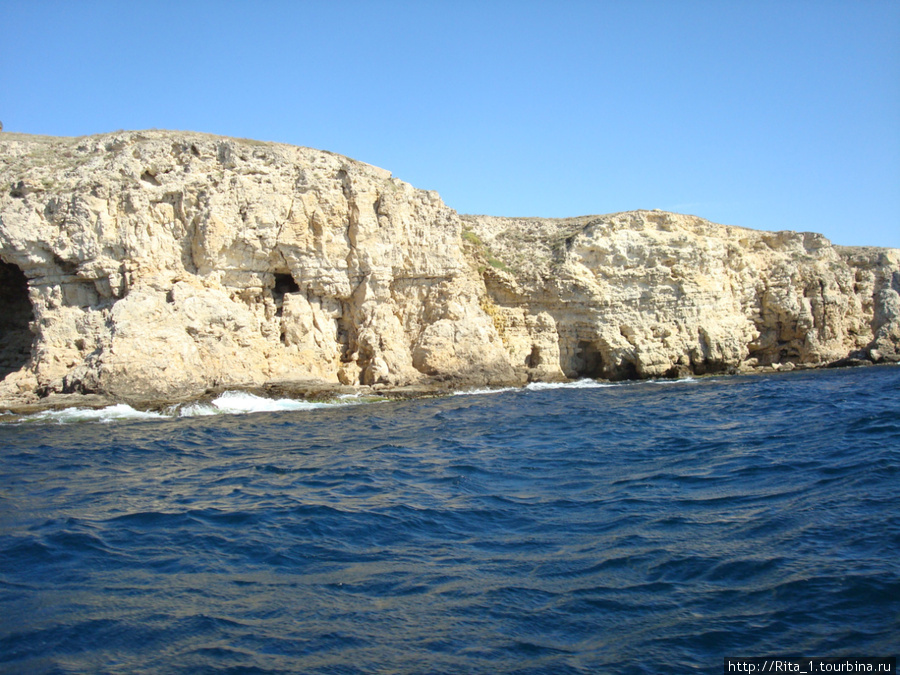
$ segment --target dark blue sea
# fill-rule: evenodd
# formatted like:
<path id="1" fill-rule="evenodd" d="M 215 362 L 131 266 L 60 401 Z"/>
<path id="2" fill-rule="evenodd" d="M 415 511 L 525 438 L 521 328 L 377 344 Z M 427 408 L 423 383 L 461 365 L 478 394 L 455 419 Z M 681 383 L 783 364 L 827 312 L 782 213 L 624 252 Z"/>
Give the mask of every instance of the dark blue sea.
<path id="1" fill-rule="evenodd" d="M 127 408 L 45 414 L 0 425 L 0 673 L 534 673 L 721 673 L 725 655 L 897 656 L 900 647 L 900 367 L 871 368 L 607 385 L 591 382 L 401 401 L 346 399 L 330 405 L 260 400 L 236 393 L 209 404 L 144 415 Z"/>

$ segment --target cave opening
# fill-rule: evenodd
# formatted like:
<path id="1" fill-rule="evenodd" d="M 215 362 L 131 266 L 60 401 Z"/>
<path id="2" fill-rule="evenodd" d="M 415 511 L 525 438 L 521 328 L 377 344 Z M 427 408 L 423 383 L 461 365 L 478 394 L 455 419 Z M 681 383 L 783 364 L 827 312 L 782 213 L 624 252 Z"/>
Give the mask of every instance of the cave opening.
<path id="1" fill-rule="evenodd" d="M 614 354 L 607 353 L 605 358 L 597 341 L 580 340 L 577 345 L 572 363 L 575 377 L 602 379 L 613 381 L 632 380 L 640 379 L 636 364 L 626 356 L 624 358 Z"/>
<path id="2" fill-rule="evenodd" d="M 0 380 L 11 373 L 19 370 L 28 363 L 31 355 L 31 349 L 34 336 L 29 326 L 34 319 L 33 309 L 28 294 L 28 281 L 24 274 L 16 265 L 0 261 Z"/>
<path id="3" fill-rule="evenodd" d="M 283 300 L 285 294 L 300 292 L 300 287 L 294 279 L 292 275 L 288 273 L 276 273 L 274 276 L 274 287 L 273 294 L 276 301 Z"/>
<path id="4" fill-rule="evenodd" d="M 576 349 L 575 368 L 577 377 L 585 377 L 595 379 L 599 379 L 604 377 L 603 370 L 603 359 L 601 353 L 594 342 L 588 341 L 579 341 Z"/>
<path id="5" fill-rule="evenodd" d="M 272 291 L 272 295 L 276 306 L 276 316 L 282 317 L 284 297 L 287 294 L 296 293 L 300 292 L 300 287 L 290 273 L 274 273 L 274 286 Z"/>

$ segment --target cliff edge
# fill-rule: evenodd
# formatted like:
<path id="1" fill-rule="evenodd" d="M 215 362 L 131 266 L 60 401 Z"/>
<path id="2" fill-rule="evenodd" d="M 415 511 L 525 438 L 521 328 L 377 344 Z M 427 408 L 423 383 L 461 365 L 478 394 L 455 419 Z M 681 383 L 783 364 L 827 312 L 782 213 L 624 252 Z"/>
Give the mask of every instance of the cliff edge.
<path id="1" fill-rule="evenodd" d="M 34 404 L 67 394 L 89 394 L 140 404 L 190 399 L 211 390 L 273 386 L 310 390 L 365 386 L 522 384 L 527 381 L 587 377 L 621 379 L 818 366 L 835 363 L 900 361 L 900 250 L 835 247 L 819 234 L 755 231 L 654 210 L 557 220 L 460 216 L 434 193 L 415 189 L 381 169 L 324 151 L 183 132 L 142 131 L 77 138 L 54 138 L 2 133 L 0 145 L 0 408 Z"/>

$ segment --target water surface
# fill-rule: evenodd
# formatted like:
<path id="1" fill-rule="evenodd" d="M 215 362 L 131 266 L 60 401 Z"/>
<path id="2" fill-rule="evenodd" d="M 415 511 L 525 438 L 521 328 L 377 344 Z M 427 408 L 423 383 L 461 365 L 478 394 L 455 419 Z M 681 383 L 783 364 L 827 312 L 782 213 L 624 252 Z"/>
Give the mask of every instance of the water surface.
<path id="1" fill-rule="evenodd" d="M 0 673 L 720 673 L 723 655 L 897 655 L 900 640 L 900 504 L 900 367 L 628 384 L 545 387 L 400 402 L 368 402 L 240 414 L 164 416 L 62 414 L 0 427 Z"/>

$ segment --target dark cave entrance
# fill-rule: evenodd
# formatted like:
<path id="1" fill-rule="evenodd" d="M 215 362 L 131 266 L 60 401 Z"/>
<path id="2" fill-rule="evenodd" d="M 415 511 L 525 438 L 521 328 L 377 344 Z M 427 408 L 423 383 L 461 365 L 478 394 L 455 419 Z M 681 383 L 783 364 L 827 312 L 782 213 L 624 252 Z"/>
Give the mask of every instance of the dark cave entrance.
<path id="1" fill-rule="evenodd" d="M 28 282 L 23 272 L 15 265 L 0 261 L 0 380 L 11 373 L 17 371 L 27 364 L 31 355 L 31 349 L 34 336 L 28 326 L 34 318 L 33 310 L 28 295 Z"/>
<path id="2" fill-rule="evenodd" d="M 284 297 L 287 294 L 296 293 L 300 292 L 300 288 L 290 273 L 274 273 L 274 287 L 272 293 L 276 308 L 276 316 L 282 317 Z"/>
<path id="3" fill-rule="evenodd" d="M 282 300 L 285 294 L 300 292 L 300 288 L 290 273 L 277 273 L 273 275 L 275 281 L 273 293 L 276 300 Z"/>
<path id="4" fill-rule="evenodd" d="M 577 346 L 575 358 L 575 368 L 577 377 L 585 377 L 595 379 L 599 379 L 604 377 L 603 368 L 603 358 L 595 343 L 590 341 L 579 341 Z"/>
<path id="5" fill-rule="evenodd" d="M 622 358 L 617 361 L 611 359 L 608 353 L 606 361 L 596 341 L 583 340 L 578 342 L 573 363 L 576 377 L 596 379 L 604 379 L 612 381 L 633 380 L 640 379 L 635 365 L 632 361 Z"/>

